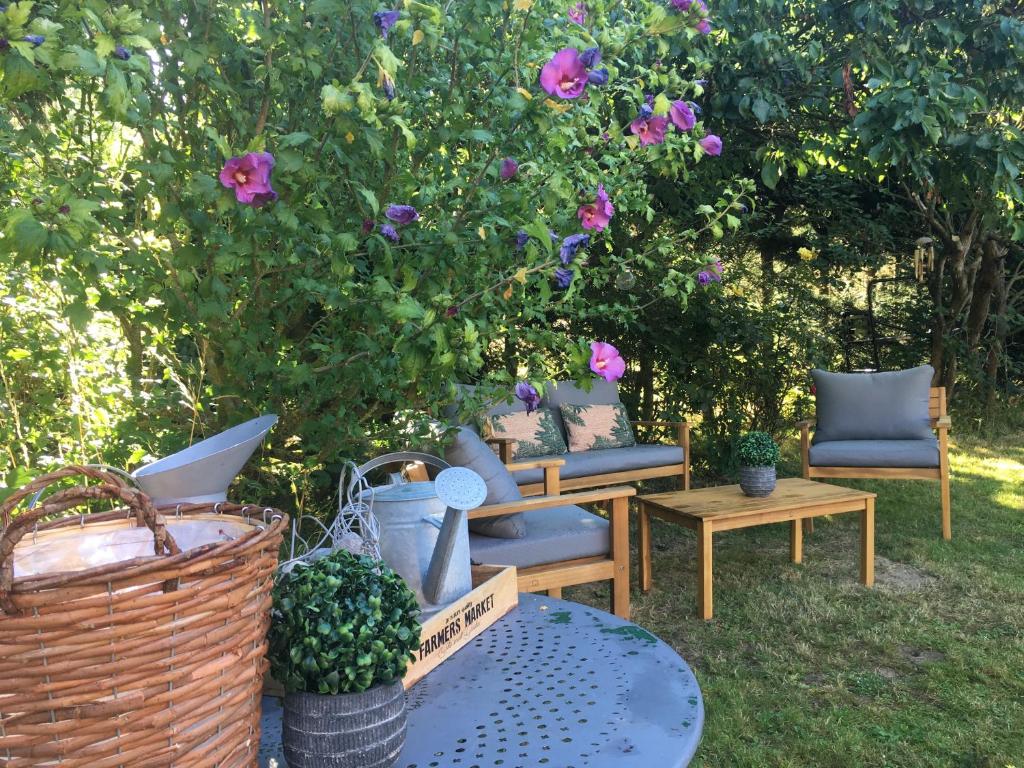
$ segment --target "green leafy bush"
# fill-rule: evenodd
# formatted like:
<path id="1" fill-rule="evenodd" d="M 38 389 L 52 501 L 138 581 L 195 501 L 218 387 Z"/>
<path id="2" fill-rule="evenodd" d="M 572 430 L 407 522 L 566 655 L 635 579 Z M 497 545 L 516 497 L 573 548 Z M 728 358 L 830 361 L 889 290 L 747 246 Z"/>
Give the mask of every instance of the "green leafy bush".
<path id="1" fill-rule="evenodd" d="M 754 467 L 764 467 L 773 466 L 779 461 L 780 453 L 777 445 L 768 433 L 759 431 L 750 431 L 739 439 L 737 447 L 737 455 L 741 466 Z"/>
<path id="2" fill-rule="evenodd" d="M 372 558 L 339 551 L 306 566 L 298 567 L 282 578 L 274 589 L 273 621 L 269 636 L 271 672 L 291 692 L 333 694 L 358 692 L 403 678 L 413 650 L 418 646 L 421 627 L 417 620 L 419 609 L 415 596 L 398 574 Z"/>

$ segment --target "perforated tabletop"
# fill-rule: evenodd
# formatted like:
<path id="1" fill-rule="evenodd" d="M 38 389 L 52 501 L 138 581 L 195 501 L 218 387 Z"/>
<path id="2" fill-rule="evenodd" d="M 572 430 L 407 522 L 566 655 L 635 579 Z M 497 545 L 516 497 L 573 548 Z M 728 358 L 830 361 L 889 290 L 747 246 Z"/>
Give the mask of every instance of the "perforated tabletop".
<path id="1" fill-rule="evenodd" d="M 533 594 L 520 594 L 518 606 L 408 691 L 408 732 L 406 745 L 395 768 L 679 768 L 688 765 L 698 745 L 705 715 L 699 686 L 688 666 L 671 648 L 642 628 L 594 608 Z M 280 746 L 281 708 L 278 698 L 264 697 L 260 765 L 270 768 L 286 766 Z"/>

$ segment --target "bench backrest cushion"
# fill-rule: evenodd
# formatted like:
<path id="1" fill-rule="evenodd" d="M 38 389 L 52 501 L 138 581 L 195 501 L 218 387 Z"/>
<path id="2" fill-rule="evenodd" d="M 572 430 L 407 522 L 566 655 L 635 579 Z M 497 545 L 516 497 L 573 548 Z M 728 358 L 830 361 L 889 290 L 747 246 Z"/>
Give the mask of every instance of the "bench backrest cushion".
<path id="1" fill-rule="evenodd" d="M 545 385 L 545 389 L 541 404 L 551 409 L 556 425 L 561 433 L 568 439 L 567 431 L 561 414 L 560 407 L 565 404 L 584 405 L 612 405 L 620 402 L 617 386 L 615 382 L 609 382 L 602 379 L 595 379 L 589 392 L 579 387 L 572 381 L 549 382 Z"/>
<path id="2" fill-rule="evenodd" d="M 876 373 L 835 373 L 817 369 L 810 372 L 816 388 L 816 425 L 814 443 L 839 440 L 906 440 L 927 439 L 933 437 L 929 412 L 930 386 L 934 370 L 929 364 L 908 370 Z"/>
<path id="3" fill-rule="evenodd" d="M 481 476 L 486 483 L 488 492 L 484 505 L 516 501 L 522 497 L 515 479 L 491 448 L 473 431 L 465 427 L 459 427 L 454 443 L 444 451 L 444 459 L 453 466 L 467 467 Z M 469 521 L 469 530 L 482 535 L 503 538 L 520 538 L 526 535 L 526 525 L 522 512 L 490 518 Z"/>

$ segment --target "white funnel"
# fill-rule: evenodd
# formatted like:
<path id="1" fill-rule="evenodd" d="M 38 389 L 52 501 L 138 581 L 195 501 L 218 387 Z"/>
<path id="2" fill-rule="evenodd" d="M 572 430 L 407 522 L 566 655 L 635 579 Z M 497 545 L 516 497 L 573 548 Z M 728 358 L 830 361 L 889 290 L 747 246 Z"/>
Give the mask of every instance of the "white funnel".
<path id="1" fill-rule="evenodd" d="M 155 505 L 161 506 L 179 503 L 199 503 L 225 501 L 229 485 L 279 418 L 271 414 L 248 421 L 197 443 L 183 450 L 137 469 L 131 474 L 142 490 L 151 497 Z"/>

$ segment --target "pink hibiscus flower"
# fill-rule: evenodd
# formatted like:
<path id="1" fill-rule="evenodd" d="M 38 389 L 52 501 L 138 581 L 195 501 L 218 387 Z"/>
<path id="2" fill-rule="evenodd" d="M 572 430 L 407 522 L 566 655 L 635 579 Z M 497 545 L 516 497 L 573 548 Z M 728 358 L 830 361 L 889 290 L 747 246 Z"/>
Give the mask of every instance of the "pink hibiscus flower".
<path id="1" fill-rule="evenodd" d="M 709 134 L 699 140 L 698 143 L 707 154 L 713 156 L 717 156 L 721 155 L 723 144 L 721 138 L 714 134 Z"/>
<path id="2" fill-rule="evenodd" d="M 605 229 L 614 213 L 614 208 L 602 184 L 600 183 L 594 203 L 581 206 L 578 210 L 578 216 L 584 229 L 592 229 L 599 232 Z"/>
<path id="3" fill-rule="evenodd" d="M 631 132 L 640 138 L 641 145 L 645 146 L 650 145 L 657 145 L 664 142 L 665 134 L 669 121 L 668 117 L 658 116 L 653 116 L 648 118 L 639 117 L 630 124 L 630 128 Z"/>
<path id="4" fill-rule="evenodd" d="M 586 67 L 575 48 L 564 48 L 557 52 L 542 69 L 540 75 L 540 83 L 543 89 L 550 95 L 566 99 L 574 99 L 579 97 L 583 92 L 587 84 L 588 74 Z"/>
<path id="5" fill-rule="evenodd" d="M 225 164 L 219 175 L 219 179 L 224 187 L 234 190 L 238 202 L 256 207 L 277 199 L 278 195 L 272 188 L 270 177 L 275 162 L 273 156 L 267 152 L 249 153 L 241 157 L 232 157 Z"/>
<path id="6" fill-rule="evenodd" d="M 625 369 L 625 362 L 615 347 L 605 342 L 591 342 L 592 356 L 590 362 L 590 369 L 597 375 L 610 382 L 619 380 L 624 375 Z"/>

